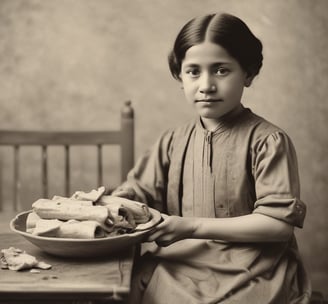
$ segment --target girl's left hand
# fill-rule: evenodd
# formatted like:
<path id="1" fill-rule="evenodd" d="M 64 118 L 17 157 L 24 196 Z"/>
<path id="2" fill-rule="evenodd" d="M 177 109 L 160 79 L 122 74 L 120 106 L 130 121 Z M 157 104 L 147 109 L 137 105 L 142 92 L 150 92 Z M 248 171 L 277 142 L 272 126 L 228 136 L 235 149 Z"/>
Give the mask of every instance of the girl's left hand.
<path id="1" fill-rule="evenodd" d="M 147 242 L 156 241 L 157 245 L 163 247 L 168 246 L 173 243 L 180 240 L 191 237 L 194 231 L 193 221 L 189 218 L 185 218 L 177 216 L 169 216 L 165 214 L 161 214 L 164 221 L 155 227 L 152 231 L 150 236 L 148 237 Z"/>

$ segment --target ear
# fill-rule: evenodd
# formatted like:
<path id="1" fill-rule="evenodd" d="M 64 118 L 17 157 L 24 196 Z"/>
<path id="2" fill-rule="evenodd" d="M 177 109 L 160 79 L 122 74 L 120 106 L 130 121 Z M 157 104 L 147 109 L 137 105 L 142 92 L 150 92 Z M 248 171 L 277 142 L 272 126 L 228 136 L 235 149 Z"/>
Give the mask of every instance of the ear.
<path id="1" fill-rule="evenodd" d="M 181 78 L 181 72 L 179 75 L 179 78 L 177 79 L 180 85 L 180 88 L 183 89 L 184 89 L 183 82 Z"/>
<path id="2" fill-rule="evenodd" d="M 248 75 L 247 74 L 245 78 L 244 85 L 246 87 L 250 87 L 251 84 L 254 78 L 254 76 L 249 74 Z"/>

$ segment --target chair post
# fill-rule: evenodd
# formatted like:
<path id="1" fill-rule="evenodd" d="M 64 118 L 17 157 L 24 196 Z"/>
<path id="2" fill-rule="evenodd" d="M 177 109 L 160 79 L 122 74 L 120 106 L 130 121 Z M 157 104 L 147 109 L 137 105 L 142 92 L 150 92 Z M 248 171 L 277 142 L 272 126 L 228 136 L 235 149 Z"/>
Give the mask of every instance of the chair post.
<path id="1" fill-rule="evenodd" d="M 42 190 L 43 198 L 48 198 L 48 159 L 47 146 L 43 145 L 45 146 L 42 146 Z"/>
<path id="2" fill-rule="evenodd" d="M 68 198 L 70 195 L 70 179 L 71 181 L 70 174 L 70 147 L 69 145 L 65 145 L 65 194 Z"/>
<path id="3" fill-rule="evenodd" d="M 98 170 L 97 168 L 98 176 L 97 174 L 98 187 L 103 185 L 103 169 L 102 152 L 102 146 L 100 143 L 97 147 L 97 164 Z"/>
<path id="4" fill-rule="evenodd" d="M 20 147 L 19 145 L 15 145 L 14 148 L 14 178 L 13 193 L 14 201 L 13 210 L 16 211 L 18 210 L 18 207 L 20 203 L 20 190 L 21 186 L 20 179 L 20 173 L 19 168 L 20 170 L 20 163 L 19 165 L 20 160 L 19 155 Z"/>
<path id="5" fill-rule="evenodd" d="M 3 171 L 1 157 L 1 153 L 0 155 L 0 213 L 3 209 Z"/>
<path id="6" fill-rule="evenodd" d="M 121 139 L 121 181 L 126 180 L 128 172 L 131 170 L 134 165 L 134 111 L 131 105 L 131 101 L 125 101 L 124 105 L 121 111 L 121 128 L 123 135 Z"/>

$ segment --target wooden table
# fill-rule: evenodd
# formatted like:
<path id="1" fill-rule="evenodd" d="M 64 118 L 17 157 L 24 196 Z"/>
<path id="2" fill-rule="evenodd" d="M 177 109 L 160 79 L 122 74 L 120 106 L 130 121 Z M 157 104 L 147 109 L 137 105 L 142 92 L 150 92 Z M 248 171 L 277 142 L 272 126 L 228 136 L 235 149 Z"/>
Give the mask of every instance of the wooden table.
<path id="1" fill-rule="evenodd" d="M 14 271 L 6 269 L 0 269 L 0 303 L 37 303 L 66 303 L 70 300 L 70 303 L 123 303 L 129 294 L 131 274 L 133 265 L 134 250 L 132 249 L 115 257 L 104 257 L 91 259 L 71 258 L 56 257 L 43 252 L 37 247 L 30 243 L 21 236 L 11 233 L 2 233 L 0 236 L 0 249 L 12 247 L 19 248 L 36 257 L 39 261 L 43 261 L 52 265 L 52 268 L 48 270 L 41 270 L 37 273 L 30 272 L 29 270 L 18 271 Z"/>

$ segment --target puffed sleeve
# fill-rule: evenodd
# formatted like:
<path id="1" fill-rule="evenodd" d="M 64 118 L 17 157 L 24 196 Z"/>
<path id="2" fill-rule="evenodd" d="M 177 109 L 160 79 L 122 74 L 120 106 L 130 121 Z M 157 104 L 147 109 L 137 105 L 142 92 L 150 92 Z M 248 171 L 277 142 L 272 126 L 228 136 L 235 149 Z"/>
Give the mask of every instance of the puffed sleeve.
<path id="1" fill-rule="evenodd" d="M 263 214 L 286 222 L 294 226 L 302 227 L 306 212 L 306 206 L 300 199 L 298 167 L 296 155 L 294 147 L 288 136 L 284 132 L 277 131 L 268 136 L 264 139 L 259 141 L 254 148 L 252 161 L 253 175 L 255 180 L 256 200 L 253 212 Z"/>
<path id="2" fill-rule="evenodd" d="M 147 204 L 151 207 L 155 208 L 161 211 L 165 211 L 164 203 L 166 202 L 167 186 L 167 178 L 170 159 L 170 151 L 173 132 L 169 130 L 162 134 L 162 135 L 151 148 L 147 150 L 145 154 L 137 161 L 133 169 L 128 174 L 127 180 L 113 192 L 124 190 L 134 189 L 135 196 L 133 199 Z"/>

